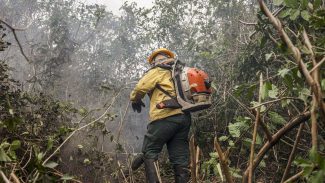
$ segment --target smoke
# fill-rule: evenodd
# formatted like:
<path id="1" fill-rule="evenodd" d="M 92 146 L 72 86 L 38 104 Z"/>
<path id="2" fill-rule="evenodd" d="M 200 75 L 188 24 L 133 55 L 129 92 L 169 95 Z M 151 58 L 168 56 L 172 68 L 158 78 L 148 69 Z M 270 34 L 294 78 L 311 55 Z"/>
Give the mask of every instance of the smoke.
<path id="1" fill-rule="evenodd" d="M 69 1 L 39 1 L 35 0 L 25 1 L 12 1 L 0 0 L 0 17 L 16 27 L 23 27 L 29 25 L 25 30 L 17 33 L 24 50 L 32 64 L 28 64 L 17 49 L 15 40 L 12 36 L 8 38 L 13 44 L 12 48 L 0 54 L 0 59 L 7 61 L 11 67 L 14 78 L 22 82 L 25 90 L 47 93 L 62 101 L 70 103 L 79 108 L 85 108 L 89 110 L 103 108 L 119 89 L 125 87 L 126 83 L 134 82 L 142 75 L 147 68 L 144 58 L 146 53 L 142 43 L 146 40 L 137 33 L 137 27 L 135 15 L 131 6 L 125 5 L 123 15 L 118 17 L 105 10 L 104 6 L 85 4 L 75 0 Z M 122 123 L 120 138 L 120 143 L 129 151 L 139 152 L 142 145 L 142 140 L 148 120 L 148 112 L 146 108 L 140 115 L 127 108 L 131 84 L 127 89 L 123 90 L 111 112 L 114 117 L 113 121 L 106 121 L 106 128 L 112 133 L 106 138 L 99 140 L 98 144 L 104 141 L 104 151 L 114 151 L 115 145 L 109 137 L 114 136 Z M 128 111 L 125 116 L 123 115 L 126 109 Z"/>

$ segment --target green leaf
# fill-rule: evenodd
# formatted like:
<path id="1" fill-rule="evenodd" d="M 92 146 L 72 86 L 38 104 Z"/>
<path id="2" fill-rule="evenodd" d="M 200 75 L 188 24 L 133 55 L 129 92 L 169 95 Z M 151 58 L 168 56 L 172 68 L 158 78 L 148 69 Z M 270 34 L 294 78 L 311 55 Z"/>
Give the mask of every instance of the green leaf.
<path id="1" fill-rule="evenodd" d="M 8 150 L 8 155 L 12 160 L 16 160 L 17 159 L 16 152 L 11 150 L 9 152 Z"/>
<path id="2" fill-rule="evenodd" d="M 220 163 L 217 164 L 217 169 L 219 174 L 221 178 L 222 183 L 224 179 L 223 176 Z"/>
<path id="3" fill-rule="evenodd" d="M 297 76 L 298 78 L 302 78 L 301 72 L 298 70 L 297 72 Z"/>
<path id="4" fill-rule="evenodd" d="M 321 4 L 322 4 L 322 0 L 314 0 L 314 3 L 313 4 L 314 10 L 320 8 Z"/>
<path id="5" fill-rule="evenodd" d="M 77 149 L 82 149 L 83 147 L 84 146 L 80 144 L 76 146 L 79 148 Z"/>
<path id="6" fill-rule="evenodd" d="M 309 157 L 311 161 L 318 164 L 318 162 L 319 164 L 321 160 L 321 156 L 320 155 L 315 148 L 312 148 L 309 153 Z"/>
<path id="7" fill-rule="evenodd" d="M 259 167 L 265 168 L 266 166 L 266 164 L 264 160 L 262 160 L 259 165 Z"/>
<path id="8" fill-rule="evenodd" d="M 44 167 L 51 168 L 53 169 L 54 168 L 58 166 L 58 163 L 54 162 L 49 162 L 45 164 Z"/>
<path id="9" fill-rule="evenodd" d="M 254 142 L 258 145 L 261 145 L 262 143 L 262 138 L 260 137 L 261 136 L 257 134 L 256 138 L 256 142 Z"/>
<path id="10" fill-rule="evenodd" d="M 325 179 L 325 172 L 324 172 L 320 170 L 315 174 L 317 175 L 312 176 L 310 180 L 310 182 L 315 183 L 324 183 Z"/>
<path id="11" fill-rule="evenodd" d="M 240 135 L 241 130 L 239 129 L 243 128 L 243 125 L 239 123 L 230 123 L 228 126 L 229 132 L 232 137 L 239 137 Z"/>
<path id="12" fill-rule="evenodd" d="M 236 122 L 235 123 L 231 123 L 228 125 L 228 129 L 231 136 L 234 137 L 239 137 L 241 133 L 241 131 L 243 131 L 249 128 L 249 125 L 247 124 L 250 119 L 251 118 L 241 117 L 241 116 L 236 118 Z"/>
<path id="13" fill-rule="evenodd" d="M 13 150 L 13 151 L 21 147 L 21 141 L 17 140 L 14 140 L 11 144 L 11 150 Z"/>
<path id="14" fill-rule="evenodd" d="M 301 9 L 307 9 L 308 7 L 308 0 L 300 0 L 301 4 Z"/>
<path id="15" fill-rule="evenodd" d="M 91 164 L 91 161 L 87 158 L 85 159 L 84 159 L 83 163 L 87 165 Z"/>
<path id="16" fill-rule="evenodd" d="M 248 138 L 244 138 L 243 140 L 243 144 L 248 147 L 250 147 L 252 143 L 252 139 Z"/>
<path id="17" fill-rule="evenodd" d="M 230 147 L 234 147 L 235 145 L 235 143 L 231 140 L 229 140 L 228 143 Z"/>
<path id="18" fill-rule="evenodd" d="M 14 115 L 14 110 L 13 109 L 9 109 L 9 113 L 12 115 Z"/>
<path id="19" fill-rule="evenodd" d="M 10 143 L 9 143 L 5 141 L 6 142 L 2 142 L 0 146 L 0 148 L 6 149 L 6 148 L 10 147 Z"/>
<path id="20" fill-rule="evenodd" d="M 73 176 L 71 176 L 67 174 L 65 174 L 59 179 L 64 180 L 71 180 L 75 177 Z"/>
<path id="21" fill-rule="evenodd" d="M 309 176 L 312 172 L 314 168 L 313 166 L 307 166 L 303 168 L 303 176 L 305 177 Z"/>
<path id="22" fill-rule="evenodd" d="M 300 157 L 298 157 L 295 161 L 294 159 L 294 163 L 299 166 L 304 167 L 303 165 L 307 165 L 310 166 L 311 162 Z"/>
<path id="23" fill-rule="evenodd" d="M 280 75 L 283 79 L 290 71 L 290 70 L 286 68 L 285 68 L 283 69 L 282 69 L 278 71 L 278 75 Z"/>
<path id="24" fill-rule="evenodd" d="M 286 9 L 279 14 L 280 19 L 281 18 L 284 18 L 290 15 L 292 10 L 291 8 L 287 9 Z"/>
<path id="25" fill-rule="evenodd" d="M 269 82 L 265 82 L 262 87 L 261 96 L 263 100 L 269 96 L 269 90 L 273 89 L 272 88 L 272 84 Z"/>
<path id="26" fill-rule="evenodd" d="M 47 144 L 47 150 L 51 150 L 53 146 L 54 141 L 52 137 L 49 137 Z"/>
<path id="27" fill-rule="evenodd" d="M 1 162 L 6 162 L 11 161 L 10 157 L 5 153 L 4 149 L 0 147 L 0 162 L 3 161 Z"/>
<path id="28" fill-rule="evenodd" d="M 268 112 L 268 113 L 270 117 L 270 120 L 274 123 L 279 125 L 283 125 L 286 121 L 282 116 L 275 112 L 272 111 Z"/>
<path id="29" fill-rule="evenodd" d="M 322 90 L 325 90 L 325 79 L 322 79 L 321 84 Z"/>
<path id="30" fill-rule="evenodd" d="M 292 20 L 296 20 L 297 18 L 300 14 L 300 10 L 298 8 L 297 11 L 296 9 L 292 15 L 291 13 L 290 19 Z"/>
<path id="31" fill-rule="evenodd" d="M 304 88 L 300 90 L 299 94 L 299 98 L 305 102 L 306 103 L 307 103 L 308 97 L 309 97 L 311 93 L 309 89 L 305 88 Z"/>
<path id="32" fill-rule="evenodd" d="M 311 17 L 308 11 L 305 10 L 301 12 L 301 16 L 304 20 L 309 21 L 310 17 Z"/>
<path id="33" fill-rule="evenodd" d="M 282 4 L 283 2 L 283 0 L 275 0 L 273 1 L 274 5 L 278 6 Z"/>
<path id="34" fill-rule="evenodd" d="M 290 99 L 283 99 L 285 100 L 281 100 L 281 107 L 283 108 L 289 105 L 291 101 Z"/>
<path id="35" fill-rule="evenodd" d="M 229 137 L 227 136 L 222 136 L 218 138 L 220 142 L 221 141 L 225 141 L 228 140 Z"/>
<path id="36" fill-rule="evenodd" d="M 265 54 L 265 58 L 267 62 L 271 57 L 272 57 L 273 53 L 268 53 L 270 54 Z"/>
<path id="37" fill-rule="evenodd" d="M 41 161 L 44 156 L 45 155 L 41 152 L 37 154 L 37 160 L 40 161 Z"/>
<path id="38" fill-rule="evenodd" d="M 215 82 L 213 82 L 212 81 L 211 86 L 214 90 L 217 90 L 217 87 Z"/>
<path id="39" fill-rule="evenodd" d="M 284 2 L 287 7 L 296 8 L 299 6 L 298 1 L 296 0 L 284 0 Z"/>
<path id="40" fill-rule="evenodd" d="M 270 98 L 275 98 L 273 99 L 277 98 L 278 92 L 278 88 L 274 85 L 272 83 L 272 90 L 270 90 L 268 94 Z"/>

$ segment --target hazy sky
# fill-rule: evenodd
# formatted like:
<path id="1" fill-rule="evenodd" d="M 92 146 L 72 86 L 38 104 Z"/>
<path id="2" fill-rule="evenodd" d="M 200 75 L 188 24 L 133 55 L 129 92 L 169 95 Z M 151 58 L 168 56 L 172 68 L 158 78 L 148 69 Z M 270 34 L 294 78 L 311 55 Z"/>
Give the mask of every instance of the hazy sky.
<path id="1" fill-rule="evenodd" d="M 119 9 L 123 3 L 127 1 L 130 2 L 135 2 L 141 7 L 151 7 L 153 3 L 154 0 L 80 0 L 87 3 L 92 4 L 96 3 L 97 4 L 101 4 L 106 5 L 107 9 L 108 10 L 112 11 L 114 14 L 119 15 L 120 13 Z"/>

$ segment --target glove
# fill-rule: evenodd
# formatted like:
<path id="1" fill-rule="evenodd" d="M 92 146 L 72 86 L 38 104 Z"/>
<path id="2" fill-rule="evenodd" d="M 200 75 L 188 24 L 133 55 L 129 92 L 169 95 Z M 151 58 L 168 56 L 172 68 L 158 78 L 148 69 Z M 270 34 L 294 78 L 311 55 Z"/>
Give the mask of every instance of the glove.
<path id="1" fill-rule="evenodd" d="M 135 111 L 139 113 L 141 113 L 141 107 L 145 107 L 145 104 L 140 100 L 138 101 L 132 101 L 132 105 L 131 103 L 133 111 L 135 112 Z"/>

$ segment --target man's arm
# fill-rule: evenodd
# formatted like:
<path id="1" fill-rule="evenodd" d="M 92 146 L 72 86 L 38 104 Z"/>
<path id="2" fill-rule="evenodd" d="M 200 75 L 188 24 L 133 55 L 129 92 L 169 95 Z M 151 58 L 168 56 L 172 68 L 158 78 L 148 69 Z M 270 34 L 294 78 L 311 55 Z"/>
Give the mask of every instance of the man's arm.
<path id="1" fill-rule="evenodd" d="M 156 69 L 152 69 L 141 78 L 133 90 L 130 95 L 130 100 L 135 102 L 139 101 L 148 93 L 154 89 L 159 80 L 158 72 L 160 72 Z"/>
<path id="2" fill-rule="evenodd" d="M 132 101 L 132 105 L 133 111 L 137 111 L 139 114 L 141 111 L 141 107 L 145 107 L 145 105 L 142 101 L 141 99 L 148 93 L 154 89 L 159 80 L 158 73 L 157 69 L 152 69 L 143 77 L 142 77 L 133 90 L 130 95 L 130 100 Z"/>

